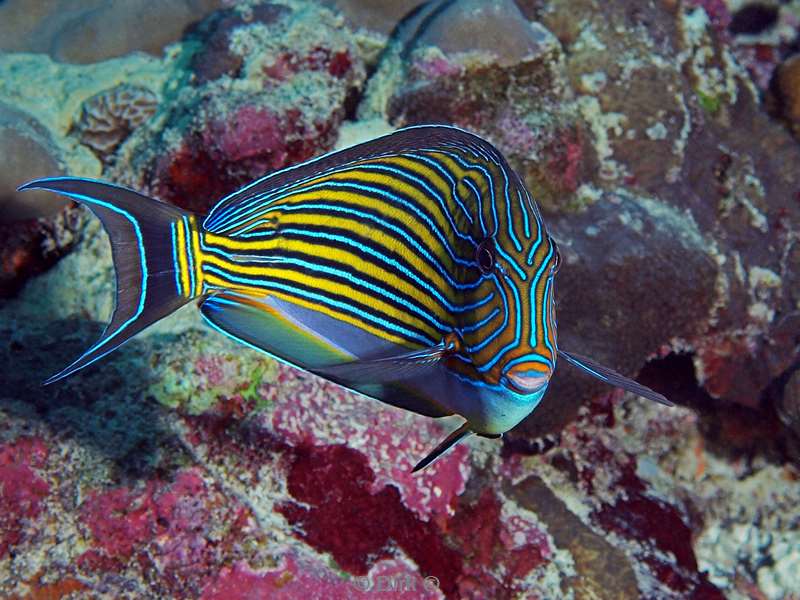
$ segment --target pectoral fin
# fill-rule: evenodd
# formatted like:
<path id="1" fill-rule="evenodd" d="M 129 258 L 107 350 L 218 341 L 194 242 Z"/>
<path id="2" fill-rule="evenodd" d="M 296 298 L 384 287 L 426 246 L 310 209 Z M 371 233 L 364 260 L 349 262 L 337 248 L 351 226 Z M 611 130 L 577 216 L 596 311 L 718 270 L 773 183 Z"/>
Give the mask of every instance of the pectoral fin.
<path id="1" fill-rule="evenodd" d="M 434 346 L 401 354 L 369 360 L 357 360 L 330 366 L 315 370 L 319 375 L 356 382 L 385 383 L 409 379 L 424 374 L 431 369 L 436 367 L 439 363 L 452 349 L 452 342 L 445 340 Z"/>
<path id="2" fill-rule="evenodd" d="M 611 385 L 634 393 L 640 396 L 657 402 L 667 406 L 673 406 L 675 405 L 664 396 L 637 382 L 625 377 L 609 368 L 595 362 L 587 357 L 558 349 L 558 355 L 566 360 L 572 365 L 605 382 Z"/>
<path id="3" fill-rule="evenodd" d="M 448 450 L 459 442 L 473 433 L 469 428 L 469 423 L 465 422 L 462 426 L 457 429 L 450 434 L 432 451 L 413 468 L 412 473 L 415 473 L 425 468 L 434 462 L 444 454 Z"/>

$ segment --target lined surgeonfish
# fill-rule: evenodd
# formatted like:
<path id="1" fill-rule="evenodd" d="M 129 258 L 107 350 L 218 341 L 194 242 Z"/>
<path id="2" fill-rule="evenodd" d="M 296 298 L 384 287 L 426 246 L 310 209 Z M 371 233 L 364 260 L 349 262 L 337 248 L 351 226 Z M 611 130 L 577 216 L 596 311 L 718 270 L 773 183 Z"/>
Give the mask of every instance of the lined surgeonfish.
<path id="1" fill-rule="evenodd" d="M 413 469 L 420 470 L 470 433 L 497 438 L 531 413 L 541 401 L 559 357 L 607 383 L 668 405 L 665 397 L 589 359 L 557 348 L 553 282 L 561 261 L 556 242 L 548 235 L 538 208 L 519 177 L 490 143 L 475 135 L 450 126 L 413 126 L 264 176 L 219 201 L 205 218 L 116 185 L 81 178 L 61 177 L 33 180 L 19 189 L 48 189 L 87 205 L 102 222 L 110 238 L 116 274 L 116 309 L 100 340 L 47 383 L 61 379 L 103 357 L 137 333 L 190 301 L 199 300 L 201 313 L 212 327 L 272 356 L 380 401 L 431 417 L 459 414 L 465 421 Z"/>

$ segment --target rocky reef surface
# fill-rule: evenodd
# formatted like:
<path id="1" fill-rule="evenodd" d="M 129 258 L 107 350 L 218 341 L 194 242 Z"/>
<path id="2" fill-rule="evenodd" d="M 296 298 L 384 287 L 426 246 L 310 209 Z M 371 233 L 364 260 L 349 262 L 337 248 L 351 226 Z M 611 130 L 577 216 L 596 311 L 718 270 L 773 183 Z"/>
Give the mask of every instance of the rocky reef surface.
<path id="1" fill-rule="evenodd" d="M 43 1 L 35 19 L 20 1 L 0 3 L 0 40 L 0 255 L 0 596 L 24 598 L 676 598 L 799 599 L 800 532 L 800 3 L 729 0 L 459 0 L 448 2 L 346 0 L 249 2 L 165 1 L 143 21 L 141 3 Z M 541 407 L 501 441 L 472 439 L 416 477 L 409 469 L 452 426 L 368 401 L 229 341 L 201 325 L 194 307 L 186 307 L 102 361 L 64 382 L 42 388 L 39 383 L 93 342 L 112 307 L 111 251 L 98 223 L 81 208 L 14 193 L 14 186 L 34 176 L 59 173 L 111 179 L 192 210 L 205 211 L 221 196 L 261 174 L 399 127 L 424 122 L 448 122 L 478 132 L 497 145 L 525 179 L 565 257 L 557 288 L 560 344 L 603 361 L 666 394 L 680 406 L 670 410 L 603 387 L 561 365 Z M 81 39 L 102 33 L 94 51 Z"/>

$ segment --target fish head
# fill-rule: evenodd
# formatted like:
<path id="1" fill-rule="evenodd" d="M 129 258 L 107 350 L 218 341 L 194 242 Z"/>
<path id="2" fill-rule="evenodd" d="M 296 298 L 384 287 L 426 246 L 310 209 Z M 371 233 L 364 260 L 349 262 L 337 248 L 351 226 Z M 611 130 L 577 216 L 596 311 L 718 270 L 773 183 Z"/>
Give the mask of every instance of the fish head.
<path id="1" fill-rule="evenodd" d="M 520 319 L 521 331 L 520 341 L 517 348 L 508 353 L 508 358 L 500 363 L 500 383 L 519 394 L 541 397 L 549 382 L 554 370 L 557 353 L 557 325 L 555 316 L 554 279 L 561 263 L 561 256 L 556 242 L 545 233 L 538 249 L 533 245 L 529 248 L 524 262 L 526 277 L 519 279 L 517 283 L 520 300 L 516 318 Z"/>
<path id="2" fill-rule="evenodd" d="M 561 264 L 561 256 L 555 240 L 541 226 L 541 236 L 532 237 L 527 244 L 498 235 L 491 240 L 482 242 L 477 247 L 475 261 L 490 283 L 494 291 L 492 306 L 482 307 L 482 314 L 497 314 L 479 330 L 479 339 L 468 346 L 473 350 L 471 360 L 484 383 L 502 387 L 516 395 L 530 398 L 533 403 L 541 398 L 554 371 L 557 353 L 557 331 L 554 296 L 554 278 Z"/>

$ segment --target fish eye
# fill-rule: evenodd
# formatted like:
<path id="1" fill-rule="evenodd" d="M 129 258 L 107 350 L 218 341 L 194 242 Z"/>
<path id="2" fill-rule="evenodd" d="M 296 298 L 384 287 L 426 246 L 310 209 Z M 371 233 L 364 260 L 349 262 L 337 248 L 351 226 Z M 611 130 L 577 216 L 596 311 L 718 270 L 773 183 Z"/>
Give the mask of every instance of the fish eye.
<path id="1" fill-rule="evenodd" d="M 482 274 L 488 274 L 494 269 L 495 263 L 495 254 L 492 238 L 487 238 L 480 243 L 476 249 L 475 254 L 475 260 Z"/>

